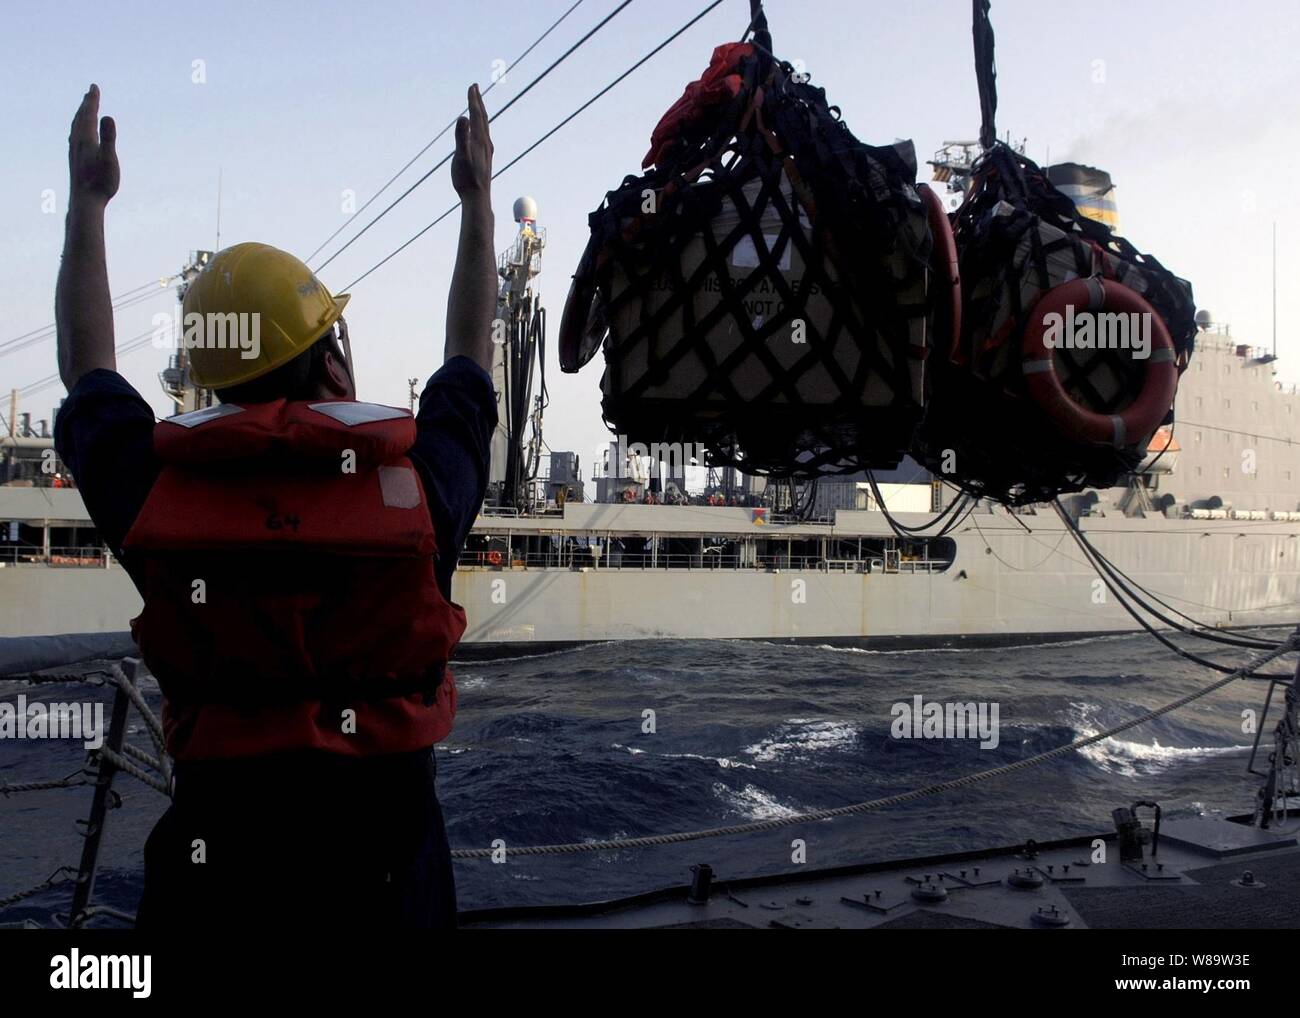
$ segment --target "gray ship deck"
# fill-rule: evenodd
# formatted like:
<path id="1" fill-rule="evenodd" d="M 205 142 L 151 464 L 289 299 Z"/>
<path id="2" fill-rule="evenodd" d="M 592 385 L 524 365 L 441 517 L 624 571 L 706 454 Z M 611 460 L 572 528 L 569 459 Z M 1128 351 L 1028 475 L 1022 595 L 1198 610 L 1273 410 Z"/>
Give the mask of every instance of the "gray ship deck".
<path id="1" fill-rule="evenodd" d="M 1096 835 L 1106 841 L 1107 863 L 1090 864 L 1093 836 L 1036 846 L 1031 856 L 1020 847 L 727 882 L 724 862 L 715 851 L 700 850 L 700 859 L 712 859 L 716 877 L 707 904 L 689 904 L 687 886 L 622 900 L 568 907 L 488 910 L 462 913 L 461 926 L 472 928 L 996 929 L 1022 928 L 1105 929 L 1294 929 L 1300 915 L 1300 850 L 1294 818 L 1284 831 L 1259 831 L 1234 818 L 1174 821 L 1162 825 L 1156 857 L 1147 845 L 1145 864 L 1122 864 L 1114 833 Z M 1241 880 L 1248 870 L 1254 877 L 1253 887 Z M 1032 887 L 1014 886 L 1028 874 Z"/>

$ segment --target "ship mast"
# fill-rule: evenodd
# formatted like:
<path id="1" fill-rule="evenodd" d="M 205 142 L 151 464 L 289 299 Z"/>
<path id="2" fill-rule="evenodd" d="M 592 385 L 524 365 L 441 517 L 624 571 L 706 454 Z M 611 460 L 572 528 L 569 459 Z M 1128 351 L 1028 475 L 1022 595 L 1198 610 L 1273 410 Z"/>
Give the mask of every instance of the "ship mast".
<path id="1" fill-rule="evenodd" d="M 194 386 L 188 368 L 188 355 L 183 341 L 184 329 L 178 312 L 175 330 L 175 349 L 169 359 L 168 366 L 159 373 L 159 383 L 164 393 L 173 403 L 173 415 L 181 414 L 212 405 L 214 398 L 211 391 Z M 192 251 L 188 263 L 178 274 L 179 281 L 176 290 L 178 308 L 183 306 L 184 298 L 189 287 L 214 256 L 215 252 L 206 250 Z"/>
<path id="2" fill-rule="evenodd" d="M 946 204 L 952 207 L 969 188 L 976 164 L 985 151 L 979 141 L 973 140 L 945 141 L 932 158 L 926 162 L 933 168 L 933 182 L 947 184 L 947 192 L 951 197 Z M 1026 145 L 1024 140 L 1015 143 L 1009 135 L 1004 141 L 1014 152 L 1024 155 Z"/>
<path id="3" fill-rule="evenodd" d="M 545 312 L 534 286 L 546 240 L 545 231 L 536 228 L 537 204 L 530 197 L 520 197 L 514 204 L 514 217 L 520 228 L 512 246 L 499 257 L 498 269 L 501 280 L 493 329 L 494 344 L 492 378 L 498 404 L 498 426 L 492 437 L 488 501 L 499 506 L 527 509 L 535 499 L 534 489 L 542 450 L 542 414 L 548 400 L 544 368 Z M 541 363 L 540 393 L 532 395 L 534 373 Z"/>

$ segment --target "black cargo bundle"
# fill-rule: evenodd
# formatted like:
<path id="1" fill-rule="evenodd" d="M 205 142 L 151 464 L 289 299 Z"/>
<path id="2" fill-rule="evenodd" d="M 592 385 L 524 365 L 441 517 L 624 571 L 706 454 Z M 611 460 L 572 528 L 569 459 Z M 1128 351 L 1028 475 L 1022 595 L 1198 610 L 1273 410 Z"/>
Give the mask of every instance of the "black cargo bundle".
<path id="1" fill-rule="evenodd" d="M 925 360 L 931 343 L 927 292 L 931 234 L 915 184 L 916 166 L 910 143 L 874 148 L 856 140 L 823 94 L 757 45 L 719 46 L 709 71 L 670 112 L 656 133 L 652 168 L 642 176 L 627 178 L 590 217 L 591 239 L 575 276 L 561 327 L 561 365 L 574 372 L 604 343 L 603 406 L 606 423 L 633 443 L 701 443 L 712 462 L 736 464 L 747 472 L 802 477 L 895 465 L 907 447 L 923 409 Z"/>
<path id="2" fill-rule="evenodd" d="M 997 338 L 1008 331 L 1005 317 L 1009 313 L 1015 331 L 1024 324 L 1033 308 L 1025 294 L 1048 291 L 1059 282 L 1061 274 L 1051 263 L 1053 258 L 1069 258 L 1067 276 L 1086 277 L 1096 274 L 1111 278 L 1138 293 L 1161 315 L 1183 363 L 1190 354 L 1196 331 L 1190 284 L 1169 272 L 1152 255 L 1140 253 L 1128 240 L 1113 233 L 1108 227 L 1081 214 L 1073 201 L 1050 182 L 1045 172 L 1023 155 L 998 142 L 976 170 L 974 186 L 956 216 L 955 228 L 966 297 L 963 334 L 958 357 L 974 361 L 979 339 Z M 1017 264 L 1017 248 L 1027 244 L 1030 257 L 1023 266 Z M 1044 223 L 1062 235 L 1045 237 Z"/>
<path id="3" fill-rule="evenodd" d="M 949 355 L 933 361 L 930 405 L 913 453 L 938 472 L 947 460 L 950 478 L 970 492 L 1012 503 L 1040 501 L 1062 492 L 1116 485 L 1142 461 L 1154 428 L 1168 418 L 1168 401 L 1149 425 L 1116 440 L 1089 441 L 1084 430 L 1051 417 L 1031 390 L 1024 334 L 1040 301 L 1065 281 L 1091 278 L 1138 295 L 1150 305 L 1172 342 L 1174 365 L 1181 372 L 1190 356 L 1196 330 L 1190 286 L 1102 224 L 1080 214 L 1071 199 L 1056 189 L 1038 166 L 1003 143 L 996 143 L 976 166 L 975 183 L 957 215 L 955 228 L 964 298 L 961 335 Z M 1052 369 L 1080 415 L 1120 416 L 1138 403 L 1159 360 L 1134 358 L 1126 349 L 1054 349 Z"/>
<path id="4" fill-rule="evenodd" d="M 1079 208 L 1033 162 L 993 136 L 996 101 L 987 0 L 974 0 L 977 68 L 984 119 L 980 142 L 985 151 L 973 168 L 973 181 L 954 222 L 962 291 L 961 333 L 952 347 L 933 360 L 927 414 L 916 435 L 913 456 L 970 493 L 1014 504 L 1048 500 L 1060 493 L 1121 483 L 1140 463 L 1157 428 L 1170 420 L 1178 377 L 1191 355 L 1196 329 L 1191 286 Z M 1079 339 L 1060 333 L 1074 328 L 1078 313 Z"/>

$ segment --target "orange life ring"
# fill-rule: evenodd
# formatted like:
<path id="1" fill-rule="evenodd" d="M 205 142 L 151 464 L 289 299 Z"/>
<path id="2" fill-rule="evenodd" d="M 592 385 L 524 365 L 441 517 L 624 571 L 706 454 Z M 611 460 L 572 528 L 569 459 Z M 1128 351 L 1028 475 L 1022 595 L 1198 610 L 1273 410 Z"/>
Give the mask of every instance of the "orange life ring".
<path id="1" fill-rule="evenodd" d="M 503 558 L 500 551 L 495 549 L 488 552 L 487 557 L 489 564 L 495 567 L 501 565 Z"/>
<path id="2" fill-rule="evenodd" d="M 1022 345 L 1022 368 L 1031 396 L 1064 433 L 1090 441 L 1122 448 L 1144 442 L 1159 426 L 1173 402 L 1178 380 L 1175 347 L 1163 319 L 1141 295 L 1119 283 L 1094 277 L 1073 280 L 1050 289 L 1035 305 L 1024 333 Z M 1109 415 L 1088 410 L 1070 397 L 1057 373 L 1055 358 L 1046 341 L 1048 314 L 1067 315 L 1067 306 L 1098 312 L 1151 315 L 1151 348 L 1142 389 L 1131 405 L 1118 414 Z"/>
<path id="3" fill-rule="evenodd" d="M 933 240 L 931 270 L 937 278 L 936 287 L 948 290 L 948 313 L 937 320 L 947 317 L 950 328 L 944 352 L 952 359 L 957 359 L 962 319 L 962 297 L 958 251 L 950 220 L 942 200 L 932 188 L 923 183 L 916 186 L 924 203 Z M 937 351 L 945 345 L 943 336 L 933 345 Z M 938 300 L 944 299 L 940 292 Z"/>

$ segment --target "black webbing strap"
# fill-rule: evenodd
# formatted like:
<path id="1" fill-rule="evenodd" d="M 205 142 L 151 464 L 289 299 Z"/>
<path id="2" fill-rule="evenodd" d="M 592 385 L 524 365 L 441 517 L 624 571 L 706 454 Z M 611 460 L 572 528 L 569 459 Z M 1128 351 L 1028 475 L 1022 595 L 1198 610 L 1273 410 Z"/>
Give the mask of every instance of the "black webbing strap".
<path id="1" fill-rule="evenodd" d="M 980 145 L 986 151 L 992 149 L 996 141 L 995 117 L 997 104 L 996 73 L 994 54 L 994 33 L 989 16 L 991 0 L 973 0 L 973 37 L 976 73 L 981 112 Z"/>
<path id="2" fill-rule="evenodd" d="M 751 18 L 750 29 L 753 33 L 753 42 L 768 52 L 772 51 L 772 41 L 767 21 L 761 0 L 750 0 Z"/>

